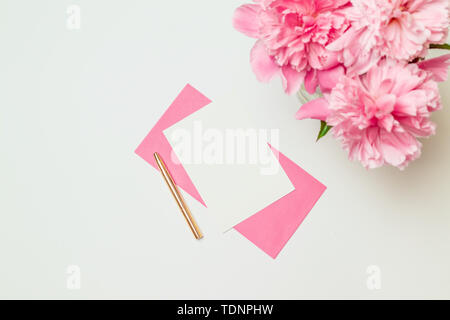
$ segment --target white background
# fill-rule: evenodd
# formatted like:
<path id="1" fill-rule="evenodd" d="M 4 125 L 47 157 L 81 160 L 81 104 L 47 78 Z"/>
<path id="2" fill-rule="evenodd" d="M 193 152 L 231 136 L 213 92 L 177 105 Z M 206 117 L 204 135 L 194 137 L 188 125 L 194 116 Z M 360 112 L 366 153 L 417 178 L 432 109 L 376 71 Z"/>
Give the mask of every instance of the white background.
<path id="1" fill-rule="evenodd" d="M 153 1 L 60 0 L 46 1 L 3 0 L 0 4 L 0 298 L 289 298 L 450 298 L 450 104 L 449 81 L 441 86 L 445 109 L 433 115 L 439 134 L 424 142 L 423 156 L 404 171 L 387 167 L 370 172 L 349 161 L 338 143 L 329 136 L 316 144 L 317 121 L 298 121 L 293 118 L 299 106 L 295 96 L 285 96 L 278 79 L 268 85 L 257 82 L 248 63 L 249 51 L 254 41 L 232 29 L 231 22 L 233 10 L 243 2 L 235 0 Z M 212 100 L 231 95 L 245 103 L 264 128 L 280 128 L 280 149 L 329 188 L 277 259 L 273 260 L 236 232 L 221 233 L 214 225 L 208 211 L 190 197 L 186 197 L 206 237 L 201 241 L 194 240 L 158 172 L 132 152 L 186 83 L 191 84 Z M 66 9 L 72 3 L 81 7 L 81 30 L 68 30 Z M 68 290 L 66 268 L 75 264 L 81 268 L 81 290 Z M 381 269 L 381 290 L 368 290 L 366 268 L 375 264 Z"/>

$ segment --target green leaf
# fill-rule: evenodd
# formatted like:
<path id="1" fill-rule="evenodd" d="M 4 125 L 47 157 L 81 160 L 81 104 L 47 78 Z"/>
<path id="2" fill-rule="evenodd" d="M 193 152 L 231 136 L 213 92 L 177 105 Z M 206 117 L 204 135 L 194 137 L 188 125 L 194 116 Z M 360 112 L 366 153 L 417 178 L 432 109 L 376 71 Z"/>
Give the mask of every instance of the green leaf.
<path id="1" fill-rule="evenodd" d="M 450 44 L 430 44 L 430 48 L 433 49 L 443 49 L 450 50 Z"/>
<path id="2" fill-rule="evenodd" d="M 327 134 L 332 127 L 333 126 L 328 126 L 326 122 L 322 120 L 321 119 L 321 124 L 319 133 L 317 137 L 316 142 Z"/>

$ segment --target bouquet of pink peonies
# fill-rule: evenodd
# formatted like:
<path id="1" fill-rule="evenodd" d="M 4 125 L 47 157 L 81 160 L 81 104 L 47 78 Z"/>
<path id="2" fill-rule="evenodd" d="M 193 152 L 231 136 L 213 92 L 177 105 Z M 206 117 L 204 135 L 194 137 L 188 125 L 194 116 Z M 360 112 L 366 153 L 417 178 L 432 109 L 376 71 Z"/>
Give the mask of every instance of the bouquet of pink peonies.
<path id="1" fill-rule="evenodd" d="M 311 118 L 321 120 L 321 127 L 318 139 L 330 131 L 348 153 L 351 160 L 358 160 L 367 168 L 376 168 L 388 163 L 401 169 L 420 156 L 421 144 L 417 139 L 435 134 L 436 126 L 430 119 L 431 113 L 441 108 L 441 101 L 437 83 L 447 79 L 447 70 L 450 65 L 450 54 L 427 60 L 423 59 L 430 48 L 450 49 L 446 43 L 449 25 L 449 0 L 254 0 L 254 3 L 241 6 L 235 12 L 233 22 L 235 28 L 246 35 L 258 39 L 250 52 L 250 64 L 259 81 L 268 81 L 276 75 L 280 76 L 286 93 L 306 92 L 317 97 L 301 106 L 296 115 L 297 119 Z"/>

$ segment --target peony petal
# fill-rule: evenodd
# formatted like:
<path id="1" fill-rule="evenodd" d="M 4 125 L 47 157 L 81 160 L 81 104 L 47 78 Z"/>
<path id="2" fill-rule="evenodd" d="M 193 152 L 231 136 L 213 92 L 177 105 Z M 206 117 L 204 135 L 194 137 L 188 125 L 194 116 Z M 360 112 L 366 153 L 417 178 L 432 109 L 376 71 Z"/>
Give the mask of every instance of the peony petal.
<path id="1" fill-rule="evenodd" d="M 302 105 L 300 109 L 296 112 L 296 119 L 300 120 L 309 118 L 312 119 L 316 119 L 325 121 L 330 113 L 328 101 L 324 98 L 319 98 Z"/>
<path id="2" fill-rule="evenodd" d="M 450 54 L 447 54 L 436 58 L 430 59 L 429 59 L 419 62 L 418 65 L 420 68 L 429 72 L 433 75 L 434 80 L 439 82 L 446 81 L 448 74 L 448 68 L 450 65 Z"/>
<path id="3" fill-rule="evenodd" d="M 335 67 L 327 70 L 324 70 L 318 71 L 318 82 L 323 93 L 324 92 L 329 91 L 334 88 L 337 83 L 341 77 L 345 75 L 345 70 L 343 66 L 339 65 Z"/>
<path id="4" fill-rule="evenodd" d="M 388 115 L 387 115 L 383 118 L 378 120 L 377 123 L 380 128 L 384 128 L 386 131 L 391 132 L 394 125 L 395 121 L 394 117 L 390 114 Z"/>
<path id="5" fill-rule="evenodd" d="M 409 158 L 412 157 L 411 160 L 415 158 L 420 154 L 419 150 L 421 146 L 420 142 L 417 141 L 415 137 L 408 133 L 390 133 L 382 130 L 380 133 L 381 142 L 379 146 L 380 149 L 386 162 L 392 165 L 400 168 L 405 167 L 407 163 Z"/>
<path id="6" fill-rule="evenodd" d="M 425 90 L 415 90 L 407 93 L 399 97 L 396 102 L 395 109 L 395 114 L 401 116 L 416 116 L 419 110 L 427 105 L 427 96 Z"/>
<path id="7" fill-rule="evenodd" d="M 428 40 L 429 31 L 413 19 L 398 19 L 398 23 L 391 23 L 386 27 L 384 36 L 386 43 L 387 55 L 400 60 L 409 60 L 419 56 L 424 47 L 424 43 Z"/>
<path id="8" fill-rule="evenodd" d="M 354 28 L 351 27 L 343 34 L 333 42 L 327 45 L 325 49 L 332 51 L 340 51 L 350 46 L 351 43 L 355 41 L 355 39 L 359 37 L 360 32 Z"/>
<path id="9" fill-rule="evenodd" d="M 282 76 L 283 86 L 287 94 L 292 94 L 298 91 L 305 78 L 305 72 L 299 72 L 295 70 L 290 67 L 283 67 L 282 70 Z"/>
<path id="10" fill-rule="evenodd" d="M 417 21 L 418 25 L 424 26 L 430 33 L 428 39 L 431 43 L 444 43 L 447 38 L 448 29 L 449 25 L 449 1 L 447 0 L 419 1 L 409 1 L 415 4 L 414 9 L 412 6 L 409 10 L 412 14 L 413 20 Z"/>
<path id="11" fill-rule="evenodd" d="M 261 41 L 257 41 L 251 51 L 250 56 L 250 62 L 253 70 L 256 76 L 259 81 L 266 82 L 270 81 L 273 77 L 275 75 L 279 72 L 280 68 L 268 54 L 264 45 Z"/>
<path id="12" fill-rule="evenodd" d="M 243 5 L 237 8 L 234 13 L 233 20 L 233 25 L 235 29 L 250 37 L 258 38 L 259 34 L 258 13 L 260 9 L 260 6 L 256 4 L 246 4 L 248 5 Z"/>
<path id="13" fill-rule="evenodd" d="M 394 166 L 399 166 L 403 163 L 405 162 L 406 156 L 405 154 L 400 151 L 397 147 L 386 143 L 382 143 L 381 145 L 380 143 L 380 148 L 383 154 L 383 156 L 386 162 Z"/>
<path id="14" fill-rule="evenodd" d="M 321 70 L 328 69 L 334 67 L 338 64 L 338 53 L 328 50 L 324 46 L 315 43 L 311 43 L 308 47 L 308 61 L 311 67 L 315 69 Z"/>
<path id="15" fill-rule="evenodd" d="M 306 75 L 304 83 L 306 91 L 311 94 L 313 94 L 317 91 L 316 90 L 318 83 L 317 70 L 313 69 L 311 69 Z"/>
<path id="16" fill-rule="evenodd" d="M 332 10 L 345 5 L 349 3 L 351 1 L 349 0 L 316 0 L 316 6 L 318 11 L 321 11 Z"/>
<path id="17" fill-rule="evenodd" d="M 380 116 L 384 115 L 389 114 L 394 110 L 394 108 L 396 101 L 396 96 L 393 94 L 386 94 L 379 97 L 377 98 L 375 102 L 377 106 L 377 115 Z"/>

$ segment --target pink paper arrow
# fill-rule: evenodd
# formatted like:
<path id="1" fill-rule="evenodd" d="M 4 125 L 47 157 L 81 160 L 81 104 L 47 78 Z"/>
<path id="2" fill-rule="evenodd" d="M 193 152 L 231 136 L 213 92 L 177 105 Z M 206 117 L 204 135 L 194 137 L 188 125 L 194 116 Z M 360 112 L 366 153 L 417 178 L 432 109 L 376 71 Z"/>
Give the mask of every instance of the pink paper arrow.
<path id="1" fill-rule="evenodd" d="M 163 131 L 186 117 L 207 105 L 212 101 L 188 84 L 183 89 L 142 142 L 134 152 L 141 157 L 156 169 L 158 168 L 153 155 L 157 151 L 165 161 L 167 167 L 178 186 L 180 187 L 206 207 L 206 205 L 184 168 L 179 161 L 174 162 L 172 159 L 178 160 L 174 152 L 172 154 L 172 148 L 169 142 L 163 133 Z"/>
<path id="2" fill-rule="evenodd" d="M 271 147 L 279 160 L 280 164 L 296 189 L 234 227 L 239 232 L 245 237 L 270 256 L 275 259 L 279 253 L 306 217 L 325 190 L 325 186 L 276 149 Z"/>

